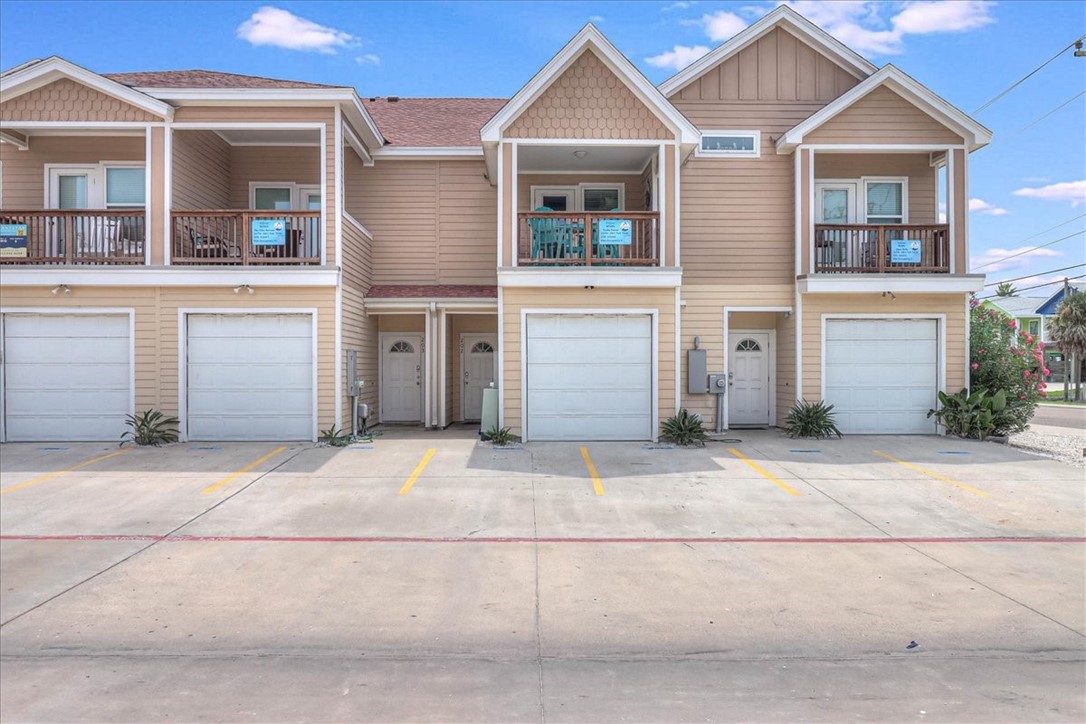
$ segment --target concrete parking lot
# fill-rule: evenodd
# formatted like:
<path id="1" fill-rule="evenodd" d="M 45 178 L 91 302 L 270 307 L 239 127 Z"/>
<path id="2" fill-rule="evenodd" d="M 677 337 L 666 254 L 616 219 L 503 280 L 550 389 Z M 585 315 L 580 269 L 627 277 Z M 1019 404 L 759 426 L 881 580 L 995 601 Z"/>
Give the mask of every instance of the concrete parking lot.
<path id="1" fill-rule="evenodd" d="M 1086 518 L 1082 470 L 1003 446 L 933 437 L 854 437 L 830 441 L 793 441 L 774 431 L 746 431 L 698 450 L 627 443 L 532 443 L 499 450 L 479 441 L 469 429 L 431 433 L 392 429 L 371 444 L 341 450 L 293 443 L 193 444 L 123 451 L 95 444 L 11 444 L 0 447 L 0 719 L 5 721 L 294 720 L 343 721 L 837 721 L 848 718 L 902 721 L 1081 721 L 1086 718 Z"/>

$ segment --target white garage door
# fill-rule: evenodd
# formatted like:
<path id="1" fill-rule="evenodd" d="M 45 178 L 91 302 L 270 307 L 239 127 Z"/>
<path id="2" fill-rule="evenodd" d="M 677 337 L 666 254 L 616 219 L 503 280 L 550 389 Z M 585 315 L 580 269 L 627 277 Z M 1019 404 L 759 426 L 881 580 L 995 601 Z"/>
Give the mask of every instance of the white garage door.
<path id="1" fill-rule="evenodd" d="M 313 435 L 313 356 L 312 319 L 310 315 L 272 314 L 232 315 L 195 314 L 187 316 L 187 438 L 194 440 L 311 440 Z"/>
<path id="2" fill-rule="evenodd" d="M 130 319 L 127 315 L 5 314 L 3 320 L 3 409 L 7 441 L 118 441 L 125 430 L 125 415 L 131 412 L 132 394 Z"/>
<path id="3" fill-rule="evenodd" d="M 526 407 L 527 437 L 532 440 L 643 440 L 652 438 L 652 324 L 649 315 L 559 315 L 527 315 L 526 340 Z"/>
<path id="4" fill-rule="evenodd" d="M 934 420 L 927 418 L 927 412 L 936 406 L 939 360 L 937 321 L 928 319 L 826 319 L 825 362 L 825 400 L 835 406 L 838 426 L 844 433 L 896 434 L 909 433 L 929 434 L 937 432 Z"/>

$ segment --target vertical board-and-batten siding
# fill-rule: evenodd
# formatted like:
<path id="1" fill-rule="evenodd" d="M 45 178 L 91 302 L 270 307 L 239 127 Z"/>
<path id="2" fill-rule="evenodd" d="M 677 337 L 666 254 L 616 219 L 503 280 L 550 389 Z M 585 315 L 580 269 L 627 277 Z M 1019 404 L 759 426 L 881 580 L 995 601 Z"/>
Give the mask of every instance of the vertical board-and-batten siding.
<path id="1" fill-rule="evenodd" d="M 100 91 L 67 78 L 62 78 L 39 88 L 3 102 L 0 106 L 0 122 L 7 123 L 22 121 L 80 122 L 161 122 L 163 118 Z"/>
<path id="2" fill-rule="evenodd" d="M 77 286 L 71 295 L 54 297 L 49 292 L 49 287 L 13 287 L 3 289 L 3 304 L 7 311 L 18 312 L 18 308 L 47 307 L 58 313 L 77 307 L 84 311 L 107 307 L 135 309 L 135 402 L 137 410 L 156 408 L 171 416 L 178 413 L 178 372 L 179 347 L 178 309 L 185 308 L 229 309 L 238 312 L 258 308 L 316 308 L 318 317 L 317 332 L 317 391 L 318 425 L 322 429 L 335 420 L 335 288 L 287 288 L 259 287 L 254 295 L 235 295 L 230 287 L 105 287 Z"/>
<path id="3" fill-rule="evenodd" d="M 659 119 L 591 49 L 585 49 L 548 88 L 505 129 L 504 138 L 654 139 L 669 140 L 675 136 Z"/>
<path id="4" fill-rule="evenodd" d="M 484 178 L 485 166 L 482 161 L 382 161 L 371 167 L 365 167 L 350 153 L 345 158 L 346 177 L 345 208 L 373 233 L 373 284 L 496 284 L 496 189 Z"/>
<path id="5" fill-rule="evenodd" d="M 27 151 L 19 151 L 14 145 L 0 143 L 0 160 L 2 164 L 2 204 L 5 209 L 36 210 L 45 208 L 46 194 L 44 164 L 79 164 L 96 165 L 103 161 L 144 161 L 146 153 L 146 141 L 143 130 L 139 130 L 134 137 L 92 136 L 37 136 L 33 138 Z"/>

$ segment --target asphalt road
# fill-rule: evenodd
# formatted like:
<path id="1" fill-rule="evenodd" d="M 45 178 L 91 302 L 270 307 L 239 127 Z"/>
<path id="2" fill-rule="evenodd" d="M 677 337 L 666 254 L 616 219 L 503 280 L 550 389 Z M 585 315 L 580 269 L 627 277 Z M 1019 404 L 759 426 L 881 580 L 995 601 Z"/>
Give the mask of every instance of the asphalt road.
<path id="1" fill-rule="evenodd" d="M 1031 422 L 1038 425 L 1044 425 L 1086 430 L 1086 407 L 1081 407 L 1050 405 L 1038 405 Z"/>

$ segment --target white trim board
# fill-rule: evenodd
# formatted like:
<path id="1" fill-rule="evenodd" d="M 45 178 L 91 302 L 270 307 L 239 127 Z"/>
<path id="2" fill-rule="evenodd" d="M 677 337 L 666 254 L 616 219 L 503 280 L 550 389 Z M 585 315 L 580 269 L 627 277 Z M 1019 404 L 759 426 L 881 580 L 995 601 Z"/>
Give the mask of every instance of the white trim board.
<path id="1" fill-rule="evenodd" d="M 187 353 L 188 315 L 307 315 L 311 316 L 312 400 L 312 442 L 318 441 L 319 425 L 319 401 L 320 389 L 318 385 L 320 359 L 318 355 L 318 308 L 293 308 L 271 307 L 264 308 L 180 307 L 176 310 L 178 314 L 178 413 L 180 436 L 181 441 L 188 441 L 187 400 Z"/>
<path id="2" fill-rule="evenodd" d="M 77 315 L 94 316 L 128 316 L 129 352 L 128 358 L 129 372 L 129 412 L 135 415 L 136 377 L 136 362 L 135 347 L 136 343 L 135 308 L 130 307 L 17 307 L 0 306 L 0 349 L 4 349 L 4 315 L 12 314 L 71 316 Z M 0 442 L 6 442 L 6 407 L 0 399 Z M 4 373 L 4 365 L 0 363 L 0 397 L 6 399 L 6 377 Z"/>
<path id="3" fill-rule="evenodd" d="M 801 293 L 872 293 L 893 292 L 897 294 L 920 293 L 963 293 L 980 291 L 983 287 L 985 278 L 983 274 L 961 275 L 923 274 L 819 274 L 797 279 L 797 290 Z"/>

